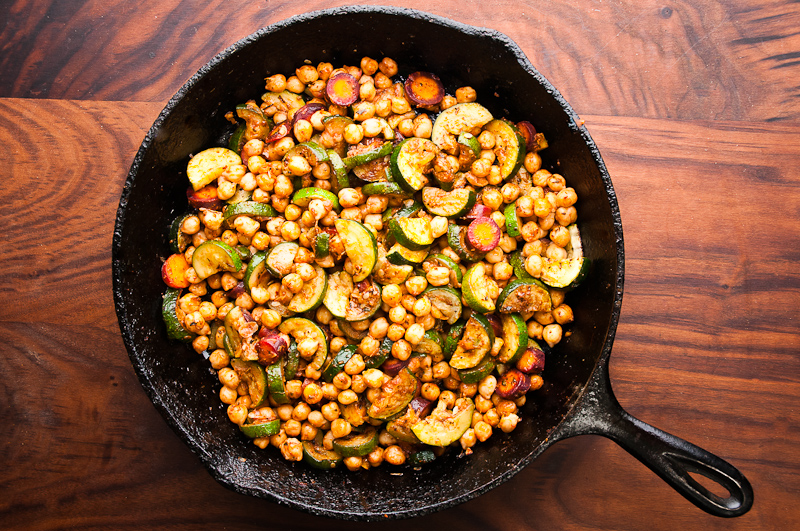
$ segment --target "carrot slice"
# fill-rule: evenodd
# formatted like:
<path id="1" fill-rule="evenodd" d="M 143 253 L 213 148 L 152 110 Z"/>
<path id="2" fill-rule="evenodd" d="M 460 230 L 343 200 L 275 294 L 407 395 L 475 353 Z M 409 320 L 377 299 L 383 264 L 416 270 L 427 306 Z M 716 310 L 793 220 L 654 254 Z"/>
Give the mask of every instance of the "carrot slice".
<path id="1" fill-rule="evenodd" d="M 162 278 L 167 285 L 174 288 L 187 288 L 190 284 L 186 277 L 186 272 L 190 266 L 185 258 L 183 254 L 176 253 L 167 258 L 162 267 Z"/>

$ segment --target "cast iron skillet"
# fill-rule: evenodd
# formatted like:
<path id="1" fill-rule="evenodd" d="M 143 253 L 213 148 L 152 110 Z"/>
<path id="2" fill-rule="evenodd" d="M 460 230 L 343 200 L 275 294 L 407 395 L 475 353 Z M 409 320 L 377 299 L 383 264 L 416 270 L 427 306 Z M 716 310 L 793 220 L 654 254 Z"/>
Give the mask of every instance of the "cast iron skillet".
<path id="1" fill-rule="evenodd" d="M 469 500 L 508 480 L 554 442 L 580 434 L 599 434 L 613 439 L 699 507 L 716 516 L 738 516 L 750 510 L 754 496 L 748 481 L 733 466 L 700 448 L 639 421 L 622 410 L 609 387 L 608 362 L 623 296 L 623 241 L 619 211 L 611 181 L 596 146 L 568 104 L 506 35 L 407 9 L 371 6 L 338 8 L 301 15 L 263 29 L 231 46 L 193 76 L 168 103 L 146 136 L 134 160 L 120 200 L 113 242 L 113 287 L 120 328 L 133 365 L 146 392 L 162 415 L 220 483 L 238 492 L 264 498 L 318 515 L 361 520 L 419 516 Z M 470 458 L 454 452 L 421 469 L 404 468 L 399 476 L 382 467 L 361 473 L 316 471 L 301 463 L 285 462 L 274 449 L 263 451 L 250 444 L 228 420 L 217 393 L 219 384 L 206 361 L 185 345 L 168 342 L 160 316 L 162 259 L 168 254 L 166 230 L 173 217 L 187 209 L 185 167 L 190 154 L 224 142 L 232 127 L 223 116 L 237 104 L 261 94 L 266 75 L 293 71 L 302 61 L 358 64 L 363 55 L 396 58 L 402 75 L 422 69 L 437 73 L 450 91 L 465 84 L 476 88 L 479 98 L 495 115 L 531 120 L 546 136 L 551 146 L 543 152 L 545 166 L 564 174 L 580 195 L 580 227 L 587 256 L 594 261 L 589 281 L 568 296 L 577 316 L 572 334 L 548 357 L 543 390 L 530 394 L 519 427 L 510 435 L 499 434 L 477 447 Z M 690 476 L 690 472 L 706 476 L 729 491 L 727 499 L 715 495 Z"/>

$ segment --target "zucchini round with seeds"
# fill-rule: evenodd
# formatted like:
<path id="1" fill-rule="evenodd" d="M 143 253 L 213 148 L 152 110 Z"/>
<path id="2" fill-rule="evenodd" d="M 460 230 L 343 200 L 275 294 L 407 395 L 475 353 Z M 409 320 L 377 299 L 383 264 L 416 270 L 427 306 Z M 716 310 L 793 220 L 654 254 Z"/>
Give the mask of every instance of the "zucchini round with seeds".
<path id="1" fill-rule="evenodd" d="M 509 263 L 512 267 L 515 275 L 518 279 L 523 280 L 529 280 L 534 278 L 526 271 L 524 263 L 524 259 L 522 256 L 521 251 L 516 251 L 511 254 L 509 259 Z"/>
<path id="2" fill-rule="evenodd" d="M 362 321 L 371 318 L 378 310 L 382 303 L 380 286 L 371 279 L 366 279 L 354 284 L 354 288 L 349 298 L 344 317 L 346 321 Z"/>
<path id="3" fill-rule="evenodd" d="M 295 294 L 290 301 L 288 305 L 288 309 L 296 313 L 302 313 L 317 308 L 323 301 L 327 286 L 327 275 L 322 267 L 315 265 L 313 267 L 316 273 L 315 277 L 304 283 L 299 293 Z"/>
<path id="4" fill-rule="evenodd" d="M 443 111 L 438 115 L 433 125 L 431 136 L 431 140 L 438 146 L 442 148 L 450 144 L 452 140 L 448 140 L 448 135 L 457 136 L 470 131 L 478 127 L 482 127 L 493 119 L 492 115 L 486 108 L 479 104 L 474 102 L 467 102 L 454 105 Z"/>
<path id="5" fill-rule="evenodd" d="M 410 250 L 398 243 L 397 243 L 387 252 L 386 259 L 391 263 L 397 265 L 408 265 L 415 266 L 423 262 L 428 255 L 428 248 L 420 250 Z"/>
<path id="6" fill-rule="evenodd" d="M 449 360 L 455 351 L 460 341 L 465 329 L 467 320 L 463 319 L 458 321 L 452 325 L 444 339 L 443 346 L 443 352 L 445 359 Z"/>
<path id="7" fill-rule="evenodd" d="M 341 239 L 347 255 L 351 261 L 354 273 L 352 281 L 357 282 L 365 279 L 374 269 L 378 259 L 378 246 L 374 235 L 365 225 L 353 220 L 339 218 L 335 222 L 335 227 Z"/>
<path id="8" fill-rule="evenodd" d="M 337 194 L 339 190 L 350 187 L 348 174 L 348 170 L 339 154 L 332 149 L 327 151 L 331 168 L 331 177 L 332 191 Z"/>
<path id="9" fill-rule="evenodd" d="M 426 139 L 413 137 L 403 141 L 396 146 L 391 156 L 391 171 L 396 182 L 410 193 L 414 193 L 422 189 L 429 182 L 429 178 L 425 175 L 433 169 L 433 162 L 439 150 L 436 144 Z"/>
<path id="10" fill-rule="evenodd" d="M 382 246 L 378 247 L 378 259 L 373 274 L 373 279 L 377 282 L 383 285 L 396 284 L 401 284 L 407 280 L 412 274 L 414 269 L 411 265 L 395 265 L 389 262 L 386 258 L 386 252 Z"/>
<path id="11" fill-rule="evenodd" d="M 446 409 L 446 404 L 441 400 L 431 414 L 412 427 L 412 431 L 422 443 L 432 446 L 445 447 L 459 440 L 471 425 L 474 408 L 474 402 L 469 398 L 458 398 L 452 411 Z"/>
<path id="12" fill-rule="evenodd" d="M 536 279 L 532 279 L 526 280 L 519 279 L 509 282 L 503 290 L 498 298 L 496 307 L 500 313 L 513 313 L 543 311 L 548 311 L 552 309 L 552 304 L 549 291 L 545 285 L 540 281 Z"/>
<path id="13" fill-rule="evenodd" d="M 418 388 L 418 381 L 414 375 L 405 367 L 391 380 L 381 387 L 381 392 L 378 398 L 370 404 L 367 412 L 370 418 L 381 420 L 385 420 L 402 412 L 415 396 Z"/>
<path id="14" fill-rule="evenodd" d="M 368 328 L 361 331 L 355 329 L 352 325 L 352 323 L 345 320 L 341 318 L 337 319 L 337 324 L 346 337 L 351 340 L 359 342 L 363 339 L 368 335 Z"/>
<path id="15" fill-rule="evenodd" d="M 484 315 L 477 313 L 473 313 L 467 321 L 462 338 L 458 343 L 454 353 L 449 362 L 451 366 L 456 369 L 467 369 L 472 368 L 479 364 L 484 357 L 490 352 L 494 342 L 495 337 L 492 325 Z"/>
<path id="16" fill-rule="evenodd" d="M 243 266 L 239 253 L 229 245 L 219 240 L 208 240 L 197 247 L 192 256 L 192 266 L 200 279 L 204 279 L 220 271 L 237 272 L 241 270 Z"/>
<path id="17" fill-rule="evenodd" d="M 323 330 L 314 322 L 301 317 L 293 317 L 285 320 L 279 325 L 279 331 L 293 337 L 298 344 L 305 340 L 310 339 L 316 342 L 317 346 L 316 352 L 312 360 L 309 364 L 314 370 L 320 370 L 326 359 L 328 351 L 328 345 L 326 336 Z"/>
<path id="18" fill-rule="evenodd" d="M 439 357 L 442 353 L 442 339 L 439 333 L 435 329 L 430 329 L 425 332 L 418 344 L 413 347 L 412 351 L 433 357 Z"/>
<path id="19" fill-rule="evenodd" d="M 514 125 L 504 120 L 493 120 L 486 125 L 484 129 L 494 134 L 495 138 L 495 146 L 493 150 L 497 158 L 498 165 L 501 171 L 501 175 L 504 180 L 516 174 L 524 162 L 526 141 Z"/>
<path id="20" fill-rule="evenodd" d="M 474 191 L 466 188 L 460 188 L 448 192 L 436 187 L 424 187 L 422 190 L 422 201 L 427 211 L 434 216 L 442 216 L 448 218 L 457 218 L 462 216 L 469 212 L 476 202 L 476 195 Z"/>
<path id="21" fill-rule="evenodd" d="M 281 242 L 270 250 L 266 257 L 265 264 L 266 270 L 272 275 L 277 278 L 281 278 L 287 275 L 291 272 L 295 258 L 299 250 L 299 245 L 294 242 Z"/>
<path id="22" fill-rule="evenodd" d="M 462 288 L 462 293 L 467 304 L 476 312 L 485 313 L 493 312 L 495 309 L 495 303 L 489 295 L 489 284 L 490 280 L 486 274 L 486 270 L 483 262 L 478 262 L 467 270 L 463 277 Z"/>
<path id="23" fill-rule="evenodd" d="M 323 299 L 323 303 L 333 316 L 340 318 L 345 318 L 346 313 L 350 297 L 353 291 L 353 285 L 352 276 L 345 271 L 340 271 L 329 274 L 328 287 Z"/>
<path id="24" fill-rule="evenodd" d="M 460 318 L 463 309 L 461 295 L 453 288 L 446 286 L 436 287 L 431 285 L 422 294 L 427 297 L 431 304 L 431 314 L 438 319 L 443 320 L 452 325 Z"/>
<path id="25" fill-rule="evenodd" d="M 256 362 L 235 358 L 231 360 L 231 366 L 241 381 L 247 385 L 248 392 L 251 402 L 251 407 L 256 408 L 264 403 L 267 398 L 267 376 L 263 367 Z"/>
<path id="26" fill-rule="evenodd" d="M 582 257 L 580 258 L 568 258 L 560 260 L 555 260 L 544 257 L 542 272 L 540 276 L 541 281 L 553 288 L 564 288 L 571 289 L 577 287 L 585 277 L 588 271 L 590 263 L 588 259 Z"/>
<path id="27" fill-rule="evenodd" d="M 430 222 L 427 218 L 398 218 L 396 217 L 389 220 L 389 231 L 398 243 L 410 250 L 414 251 L 427 250 L 434 240 Z"/>
<path id="28" fill-rule="evenodd" d="M 186 174 L 194 190 L 198 190 L 212 182 L 222 175 L 229 166 L 242 164 L 242 159 L 240 155 L 234 151 L 223 147 L 213 147 L 200 152 L 193 156 L 188 162 L 187 167 Z"/>
<path id="29" fill-rule="evenodd" d="M 184 342 L 191 342 L 195 335 L 185 328 L 183 322 L 183 312 L 178 305 L 178 301 L 180 297 L 181 290 L 176 288 L 168 288 L 163 296 L 162 307 L 162 318 L 166 326 L 168 338 Z"/>
<path id="30" fill-rule="evenodd" d="M 376 446 L 378 442 L 378 431 L 373 427 L 369 427 L 361 433 L 353 433 L 347 436 L 333 439 L 333 449 L 344 457 L 361 456 L 369 454 Z"/>

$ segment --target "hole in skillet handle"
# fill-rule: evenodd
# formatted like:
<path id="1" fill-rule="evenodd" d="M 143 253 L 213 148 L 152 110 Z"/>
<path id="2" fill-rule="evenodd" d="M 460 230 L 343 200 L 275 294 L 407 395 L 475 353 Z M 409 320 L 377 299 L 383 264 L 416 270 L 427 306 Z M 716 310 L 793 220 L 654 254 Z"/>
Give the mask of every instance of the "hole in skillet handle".
<path id="1" fill-rule="evenodd" d="M 750 483 L 733 465 L 695 445 L 643 422 L 624 411 L 613 394 L 609 378 L 606 359 L 598 364 L 590 382 L 572 414 L 562 427 L 558 439 L 587 434 L 602 435 L 614 441 L 654 472 L 688 500 L 710 514 L 720 517 L 736 517 L 747 513 L 753 505 L 754 495 Z M 706 484 L 716 483 L 720 487 L 719 491 L 727 491 L 727 497 L 723 497 L 711 491 L 692 476 L 697 475 L 707 478 Z"/>

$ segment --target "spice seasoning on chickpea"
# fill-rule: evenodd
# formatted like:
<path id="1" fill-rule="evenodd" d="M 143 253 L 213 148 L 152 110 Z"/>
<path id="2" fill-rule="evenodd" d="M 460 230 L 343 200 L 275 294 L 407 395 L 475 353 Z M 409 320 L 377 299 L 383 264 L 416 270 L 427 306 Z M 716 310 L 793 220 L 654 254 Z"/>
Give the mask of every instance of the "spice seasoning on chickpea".
<path id="1" fill-rule="evenodd" d="M 543 342 L 552 348 L 564 339 L 580 311 L 564 302 L 569 289 L 581 282 L 588 268 L 577 227 L 579 197 L 564 175 L 551 172 L 539 152 L 547 143 L 528 121 L 523 132 L 482 105 L 476 89 L 463 85 L 448 93 L 435 73 L 415 72 L 400 82 L 395 59 L 363 57 L 358 65 L 303 64 L 294 71 L 269 75 L 260 104 L 253 99 L 235 108 L 240 122 L 227 147 L 212 147 L 197 154 L 188 162 L 189 202 L 194 212 L 174 220 L 169 236 L 173 254 L 165 261 L 161 276 L 168 287 L 161 307 L 168 334 L 207 357 L 221 384 L 218 394 L 230 420 L 260 448 L 322 468 L 344 467 L 352 471 L 385 465 L 422 464 L 451 447 L 470 455 L 474 446 L 514 430 L 528 415 L 525 396 L 545 385 Z"/>

